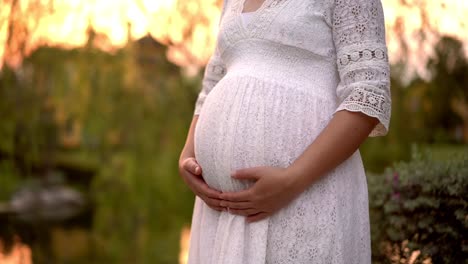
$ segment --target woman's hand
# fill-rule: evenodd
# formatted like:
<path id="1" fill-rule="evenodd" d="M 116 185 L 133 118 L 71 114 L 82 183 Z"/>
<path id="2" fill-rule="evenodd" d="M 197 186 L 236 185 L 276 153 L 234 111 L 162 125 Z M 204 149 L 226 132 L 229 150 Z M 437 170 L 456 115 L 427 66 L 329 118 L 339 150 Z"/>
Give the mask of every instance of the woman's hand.
<path id="1" fill-rule="evenodd" d="M 350 157 L 367 137 L 379 121 L 375 118 L 359 112 L 353 112 L 342 110 L 334 114 L 328 125 L 295 161 L 286 168 L 264 166 L 242 169 L 235 172 L 234 178 L 241 179 L 251 179 L 256 181 L 254 185 L 248 189 L 238 192 L 220 194 L 220 199 L 225 200 L 220 205 L 228 208 L 231 213 L 247 216 L 247 221 L 257 221 L 269 216 L 290 202 L 298 195 L 328 172 Z"/>
<path id="2" fill-rule="evenodd" d="M 213 209 L 219 211 L 226 210 L 222 207 L 220 205 L 221 200 L 219 198 L 220 192 L 216 190 L 209 187 L 202 177 L 202 172 L 201 168 L 194 157 L 190 157 L 186 158 L 181 158 L 179 162 L 179 173 L 185 182 L 194 193 L 194 194 L 198 196 L 209 206 Z"/>
<path id="3" fill-rule="evenodd" d="M 295 182 L 292 176 L 286 168 L 267 166 L 261 166 L 237 170 L 230 176 L 240 180 L 255 180 L 254 185 L 245 190 L 237 192 L 225 192 L 220 195 L 222 207 L 227 207 L 230 213 L 247 216 L 247 221 L 251 222 L 260 220 L 270 216 L 293 200 L 302 190 Z"/>

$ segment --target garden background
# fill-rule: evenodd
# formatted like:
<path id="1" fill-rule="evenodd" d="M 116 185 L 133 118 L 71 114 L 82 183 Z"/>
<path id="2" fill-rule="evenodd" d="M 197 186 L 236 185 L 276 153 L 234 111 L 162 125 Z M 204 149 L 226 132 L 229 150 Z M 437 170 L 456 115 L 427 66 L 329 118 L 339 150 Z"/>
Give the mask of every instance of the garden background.
<path id="1" fill-rule="evenodd" d="M 204 66 L 213 50 L 222 0 L 121 0 L 117 1 L 0 0 L 0 263 L 185 263 L 188 238 L 194 196 L 178 175 L 178 159 L 186 139 L 201 81 Z M 374 263 L 468 263 L 468 197 L 468 23 L 468 0 L 383 0 L 392 72 L 392 116 L 389 134 L 385 137 L 368 139 L 361 148 L 369 186 Z"/>

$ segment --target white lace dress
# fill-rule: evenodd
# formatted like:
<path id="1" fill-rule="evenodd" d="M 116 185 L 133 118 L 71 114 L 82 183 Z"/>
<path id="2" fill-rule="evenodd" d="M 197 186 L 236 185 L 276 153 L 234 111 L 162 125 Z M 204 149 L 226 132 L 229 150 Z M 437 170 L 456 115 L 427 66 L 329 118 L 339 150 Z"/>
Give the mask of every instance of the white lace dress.
<path id="1" fill-rule="evenodd" d="M 250 182 L 230 178 L 230 170 L 265 165 L 286 167 L 296 159 L 325 127 L 336 111 L 344 110 L 361 112 L 381 120 L 369 136 L 385 135 L 388 130 L 391 106 L 389 72 L 383 12 L 380 0 L 266 0 L 258 10 L 250 15 L 250 22 L 243 23 L 241 16 L 245 0 L 225 0 L 221 18 L 216 48 L 206 68 L 201 90 L 196 102 L 194 114 L 199 116 L 194 135 L 195 156 L 203 170 L 203 177 L 210 186 L 221 191 L 240 190 L 251 186 Z M 357 150 L 350 158 L 328 173 L 285 207 L 270 217 L 258 222 L 246 223 L 243 216 L 213 210 L 196 196 L 191 229 L 189 264 L 334 263 L 354 263 L 365 264 L 371 262 L 367 183 L 360 154 Z"/>

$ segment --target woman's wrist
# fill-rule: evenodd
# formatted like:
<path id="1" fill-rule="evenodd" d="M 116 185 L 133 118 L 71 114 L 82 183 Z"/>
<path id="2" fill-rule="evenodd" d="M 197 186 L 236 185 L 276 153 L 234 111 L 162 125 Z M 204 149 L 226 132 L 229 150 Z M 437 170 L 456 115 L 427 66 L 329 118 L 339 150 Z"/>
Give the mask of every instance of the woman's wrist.
<path id="1" fill-rule="evenodd" d="M 297 192 L 302 192 L 310 186 L 312 182 L 311 179 L 315 178 L 306 170 L 302 167 L 300 163 L 295 162 L 286 168 L 286 174 L 289 180 L 288 184 L 291 188 L 292 189 Z"/>
<path id="2" fill-rule="evenodd" d="M 181 152 L 179 159 L 180 160 L 188 158 L 193 158 L 195 157 L 194 146 L 194 133 L 197 121 L 198 121 L 198 115 L 194 115 L 188 132 L 186 141 L 184 146 Z"/>
<path id="3" fill-rule="evenodd" d="M 179 161 L 181 161 L 185 159 L 195 157 L 195 154 L 193 148 L 188 147 L 190 146 L 185 145 L 185 146 L 181 152 L 180 156 L 179 157 Z"/>

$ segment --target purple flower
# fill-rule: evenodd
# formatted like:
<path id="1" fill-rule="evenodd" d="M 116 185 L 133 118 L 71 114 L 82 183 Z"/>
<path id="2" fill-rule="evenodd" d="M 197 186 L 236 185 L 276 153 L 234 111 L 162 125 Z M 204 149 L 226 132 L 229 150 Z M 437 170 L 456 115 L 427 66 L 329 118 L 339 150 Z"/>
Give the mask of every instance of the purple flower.
<path id="1" fill-rule="evenodd" d="M 393 190 L 392 195 L 392 199 L 394 200 L 398 200 L 400 199 L 399 184 L 399 176 L 398 172 L 394 172 L 393 176 L 393 180 L 392 189 Z"/>
<path id="2" fill-rule="evenodd" d="M 398 172 L 394 172 L 393 177 L 393 186 L 394 188 L 398 188 L 399 186 L 399 176 Z"/>

